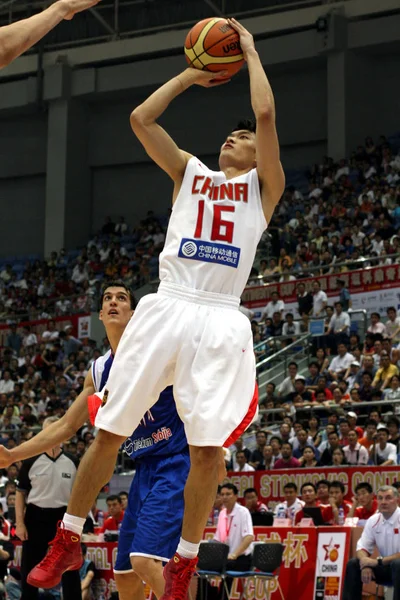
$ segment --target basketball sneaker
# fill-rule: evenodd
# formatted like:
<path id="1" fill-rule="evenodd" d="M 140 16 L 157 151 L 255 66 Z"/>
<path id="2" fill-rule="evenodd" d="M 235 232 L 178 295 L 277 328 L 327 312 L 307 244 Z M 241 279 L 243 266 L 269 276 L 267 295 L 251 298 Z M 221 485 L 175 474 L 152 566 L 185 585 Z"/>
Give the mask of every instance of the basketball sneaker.
<path id="1" fill-rule="evenodd" d="M 80 536 L 74 532 L 66 529 L 62 521 L 58 522 L 58 529 L 55 537 L 49 544 L 50 547 L 44 559 L 35 567 L 30 572 L 27 578 L 27 582 L 34 587 L 48 589 L 54 587 L 60 583 L 63 572 L 80 569 L 83 563 L 83 558 L 81 549 Z"/>
<path id="2" fill-rule="evenodd" d="M 176 552 L 172 559 L 168 562 L 164 568 L 163 574 L 166 581 L 164 593 L 160 599 L 161 600 L 187 600 L 189 587 L 192 577 L 195 572 L 198 558 L 190 559 L 181 556 Z"/>

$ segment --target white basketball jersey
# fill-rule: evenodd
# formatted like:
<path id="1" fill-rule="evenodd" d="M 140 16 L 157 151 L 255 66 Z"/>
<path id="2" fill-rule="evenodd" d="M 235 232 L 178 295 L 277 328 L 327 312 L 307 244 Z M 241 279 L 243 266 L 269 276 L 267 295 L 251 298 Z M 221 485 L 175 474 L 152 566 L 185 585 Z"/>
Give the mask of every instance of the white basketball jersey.
<path id="1" fill-rule="evenodd" d="M 253 263 L 257 246 L 263 232 L 267 226 L 262 207 L 258 176 L 255 169 L 243 175 L 228 180 L 223 172 L 215 172 L 208 169 L 197 157 L 192 157 L 188 162 L 180 191 L 174 205 L 168 228 L 164 249 L 160 256 L 160 280 L 203 291 L 230 295 L 240 297 L 247 282 Z"/>
<path id="2" fill-rule="evenodd" d="M 105 385 L 107 381 L 109 374 L 113 361 L 113 356 L 111 350 L 108 350 L 105 354 L 96 359 L 92 364 L 91 369 L 94 386 L 96 392 L 101 391 Z"/>

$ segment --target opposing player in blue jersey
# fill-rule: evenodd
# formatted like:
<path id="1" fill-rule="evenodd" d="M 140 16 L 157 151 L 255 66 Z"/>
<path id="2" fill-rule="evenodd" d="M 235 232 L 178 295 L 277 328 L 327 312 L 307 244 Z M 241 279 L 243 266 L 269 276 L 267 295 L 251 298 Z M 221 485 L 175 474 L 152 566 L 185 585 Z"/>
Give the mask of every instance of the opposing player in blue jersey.
<path id="1" fill-rule="evenodd" d="M 171 386 L 162 392 L 158 401 L 144 417 L 140 425 L 125 442 L 125 450 L 137 463 L 137 469 L 129 494 L 128 504 L 120 532 L 117 558 L 114 571 L 120 600 L 139 600 L 144 598 L 143 580 L 147 583 L 158 597 L 162 595 L 165 583 L 162 573 L 162 562 L 167 562 L 174 554 L 180 535 L 184 505 L 183 492 L 190 465 L 188 448 L 183 425 L 177 414 Z M 36 455 L 73 436 L 76 432 L 89 418 L 93 421 L 99 406 L 95 392 L 104 388 L 120 338 L 133 313 L 133 296 L 122 282 L 112 282 L 103 290 L 100 317 L 104 325 L 112 349 L 94 362 L 86 378 L 83 391 L 62 419 L 37 435 L 31 440 L 12 450 L 0 446 L 0 468 L 12 463 Z M 221 469 L 224 470 L 223 461 L 221 453 Z"/>

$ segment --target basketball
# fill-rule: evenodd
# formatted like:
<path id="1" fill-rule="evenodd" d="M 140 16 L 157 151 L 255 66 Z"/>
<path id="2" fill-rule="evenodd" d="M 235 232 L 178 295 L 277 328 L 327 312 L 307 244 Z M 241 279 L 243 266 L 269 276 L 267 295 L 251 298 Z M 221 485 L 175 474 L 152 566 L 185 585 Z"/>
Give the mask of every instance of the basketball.
<path id="1" fill-rule="evenodd" d="M 238 33 L 232 27 L 225 18 L 209 18 L 201 21 L 192 28 L 187 35 L 184 48 L 186 59 L 190 66 L 202 70 L 216 72 L 224 70 L 228 72 L 227 78 L 233 76 L 239 71 L 243 64 L 244 60 Z"/>

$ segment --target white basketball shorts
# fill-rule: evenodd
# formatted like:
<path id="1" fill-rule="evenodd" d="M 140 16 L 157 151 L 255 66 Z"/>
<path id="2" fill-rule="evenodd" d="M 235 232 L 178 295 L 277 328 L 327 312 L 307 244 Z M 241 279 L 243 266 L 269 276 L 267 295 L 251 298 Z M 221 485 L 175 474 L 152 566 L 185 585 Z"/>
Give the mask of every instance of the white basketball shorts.
<path id="1" fill-rule="evenodd" d="M 238 309 L 238 298 L 194 290 L 173 284 L 162 282 L 157 294 L 151 294 L 142 298 L 120 341 L 106 386 L 107 392 L 105 403 L 98 412 L 95 423 L 97 427 L 121 436 L 129 436 L 138 425 L 143 416 L 157 400 L 162 390 L 172 384 L 178 413 L 184 424 L 188 443 L 195 446 L 222 446 L 233 435 L 237 438 L 250 423 L 258 407 L 254 394 L 255 380 L 255 362 L 250 321 Z"/>

